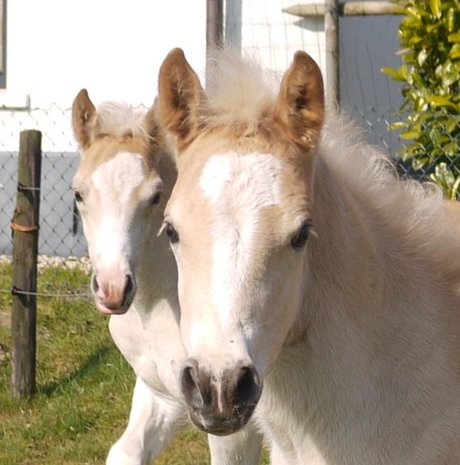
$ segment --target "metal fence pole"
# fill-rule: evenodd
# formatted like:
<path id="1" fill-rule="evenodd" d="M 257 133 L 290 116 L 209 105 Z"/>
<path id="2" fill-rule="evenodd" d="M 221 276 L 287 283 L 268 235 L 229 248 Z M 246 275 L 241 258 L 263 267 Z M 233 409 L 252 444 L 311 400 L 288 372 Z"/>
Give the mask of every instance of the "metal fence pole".
<path id="1" fill-rule="evenodd" d="M 283 9 L 283 12 L 294 15 L 304 17 L 311 17 L 324 16 L 324 21 L 326 48 L 326 94 L 329 104 L 340 106 L 340 87 L 339 64 L 340 55 L 339 40 L 339 17 L 344 16 L 390 15 L 401 14 L 404 12 L 403 8 L 399 5 L 386 1 L 348 1 L 341 3 L 337 0 L 325 0 L 324 4 L 320 3 L 297 4 Z"/>
<path id="2" fill-rule="evenodd" d="M 16 206 L 11 225 L 13 234 L 13 254 L 12 259 L 13 273 L 11 331 L 11 365 L 10 394 L 14 397 L 26 397 L 32 395 L 35 390 L 36 345 L 36 295 L 38 242 L 40 191 L 41 167 L 41 132 L 34 130 L 21 131 L 18 161 L 18 188 Z"/>
<path id="3" fill-rule="evenodd" d="M 206 14 L 207 12 L 206 31 L 206 81 L 208 82 L 210 67 L 210 62 L 209 58 L 210 52 L 214 49 L 222 47 L 223 43 L 223 37 L 224 33 L 223 28 L 223 0 L 207 0 L 207 7 Z"/>
<path id="4" fill-rule="evenodd" d="M 329 104 L 339 106 L 340 104 L 340 91 L 339 68 L 339 58 L 340 54 L 339 47 L 339 4 L 338 0 L 325 0 L 324 22 L 326 46 L 326 94 Z"/>

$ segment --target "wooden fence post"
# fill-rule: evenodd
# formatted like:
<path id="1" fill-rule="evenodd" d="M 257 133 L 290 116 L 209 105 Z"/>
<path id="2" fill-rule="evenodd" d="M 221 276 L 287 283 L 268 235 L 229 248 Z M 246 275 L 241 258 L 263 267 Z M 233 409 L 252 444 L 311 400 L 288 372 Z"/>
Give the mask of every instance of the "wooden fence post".
<path id="1" fill-rule="evenodd" d="M 16 206 L 11 225 L 13 236 L 13 254 L 12 261 L 13 271 L 11 331 L 11 365 L 10 394 L 14 397 L 26 397 L 32 395 L 35 390 L 36 345 L 36 296 L 38 241 L 41 169 L 41 132 L 34 130 L 21 131 L 18 161 L 18 188 Z"/>

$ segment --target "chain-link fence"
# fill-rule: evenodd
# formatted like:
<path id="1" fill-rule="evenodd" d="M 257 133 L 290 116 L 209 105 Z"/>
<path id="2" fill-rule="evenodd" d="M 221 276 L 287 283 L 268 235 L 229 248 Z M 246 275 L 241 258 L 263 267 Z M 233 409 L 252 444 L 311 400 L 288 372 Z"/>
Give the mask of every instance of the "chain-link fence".
<path id="1" fill-rule="evenodd" d="M 25 112 L 0 112 L 0 232 L 0 254 L 11 255 L 12 247 L 10 224 L 16 200 L 17 158 L 20 131 L 27 129 L 37 129 L 42 131 L 42 147 L 43 151 L 40 218 L 39 253 L 44 255 L 84 257 L 87 252 L 86 243 L 75 207 L 71 183 L 79 162 L 76 146 L 71 129 L 70 110 L 53 107 L 46 109 L 38 109 Z M 370 143 L 381 147 L 395 159 L 401 176 L 423 180 L 433 173 L 436 165 L 432 163 L 422 166 L 422 170 L 414 170 L 411 161 L 402 161 L 396 154 L 402 143 L 397 134 L 389 130 L 389 125 L 396 110 L 392 108 L 378 109 L 370 107 L 366 109 L 352 108 L 348 109 L 356 121 L 361 124 Z M 442 160 L 459 176 L 458 155 L 443 156 Z"/>
<path id="2" fill-rule="evenodd" d="M 42 131 L 42 148 L 43 152 L 40 215 L 39 253 L 47 255 L 67 256 L 71 255 L 82 256 L 86 255 L 86 242 L 83 236 L 74 205 L 73 194 L 71 190 L 71 181 L 78 165 L 78 156 L 71 129 L 70 110 L 53 106 L 47 109 L 36 109 L 29 111 L 0 111 L 0 118 L 0 224 L 0 254 L 12 254 L 12 244 L 10 224 L 16 202 L 17 176 L 17 159 L 20 131 L 28 129 L 36 129 Z"/>

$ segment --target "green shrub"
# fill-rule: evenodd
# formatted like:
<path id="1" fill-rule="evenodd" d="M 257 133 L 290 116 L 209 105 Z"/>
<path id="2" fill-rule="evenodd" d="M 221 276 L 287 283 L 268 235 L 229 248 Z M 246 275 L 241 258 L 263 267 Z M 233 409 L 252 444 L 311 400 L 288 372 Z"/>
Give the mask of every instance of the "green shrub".
<path id="1" fill-rule="evenodd" d="M 400 121 L 392 124 L 391 129 L 400 130 L 400 137 L 408 141 L 398 153 L 405 160 L 410 160 L 414 170 L 422 170 L 428 177 L 442 188 L 446 197 L 451 199 L 460 198 L 460 0 L 396 0 L 398 4 L 403 5 L 406 12 L 399 27 L 399 41 L 403 48 L 401 52 L 403 64 L 399 69 L 383 68 L 382 71 L 388 74 L 394 79 L 403 82 L 402 91 L 404 102 L 399 113 Z"/>

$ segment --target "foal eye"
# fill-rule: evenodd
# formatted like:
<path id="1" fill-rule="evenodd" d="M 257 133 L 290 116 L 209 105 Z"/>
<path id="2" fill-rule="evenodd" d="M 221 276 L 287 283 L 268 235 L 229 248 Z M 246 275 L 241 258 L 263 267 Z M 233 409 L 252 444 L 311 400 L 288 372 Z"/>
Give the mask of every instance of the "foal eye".
<path id="1" fill-rule="evenodd" d="M 75 191 L 74 194 L 75 201 L 78 203 L 83 202 L 83 197 L 81 193 L 77 191 Z"/>
<path id="2" fill-rule="evenodd" d="M 161 199 L 161 193 L 159 192 L 153 196 L 151 201 L 152 205 L 158 205 Z"/>
<path id="3" fill-rule="evenodd" d="M 298 230 L 291 238 L 291 245 L 294 250 L 299 250 L 303 248 L 309 236 L 310 230 L 312 226 L 311 220 L 305 220 L 302 224 Z"/>
<path id="4" fill-rule="evenodd" d="M 169 239 L 170 243 L 173 244 L 178 242 L 179 240 L 179 236 L 176 230 L 172 224 L 168 222 L 164 222 L 162 229 L 161 227 L 162 232 L 164 230 Z"/>

